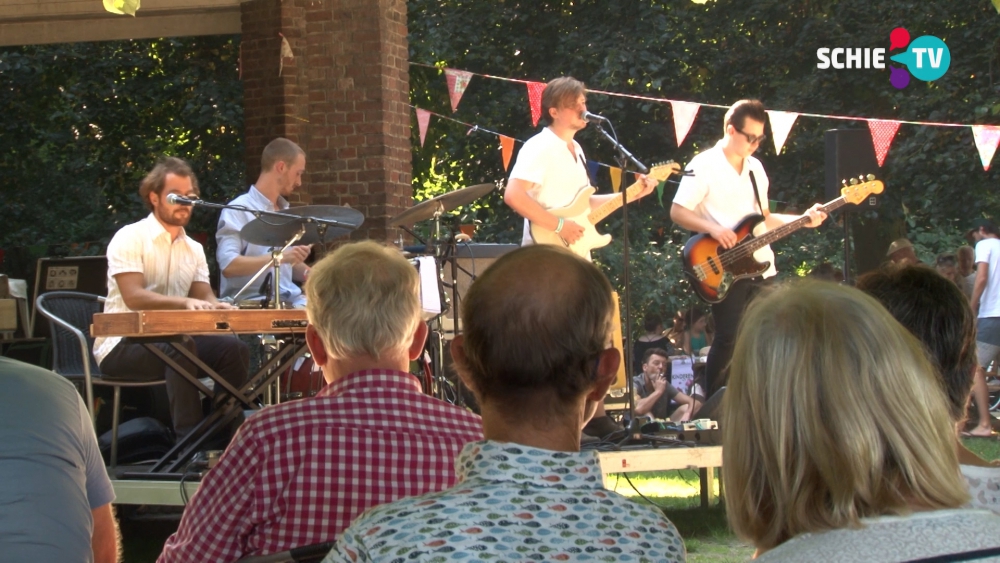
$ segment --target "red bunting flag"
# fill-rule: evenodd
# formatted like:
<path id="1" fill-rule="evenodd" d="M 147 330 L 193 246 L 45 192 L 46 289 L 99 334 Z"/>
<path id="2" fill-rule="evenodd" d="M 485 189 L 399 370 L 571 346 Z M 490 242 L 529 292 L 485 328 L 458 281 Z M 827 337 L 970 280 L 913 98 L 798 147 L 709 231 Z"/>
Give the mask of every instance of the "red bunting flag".
<path id="1" fill-rule="evenodd" d="M 421 147 L 423 147 L 431 114 L 432 113 L 424 109 L 416 108 L 416 112 L 420 142 Z"/>
<path id="2" fill-rule="evenodd" d="M 790 112 L 771 110 L 766 110 L 770 122 L 775 150 L 775 154 L 780 154 L 784 144 L 791 129 L 799 114 L 795 112 Z"/>
<path id="3" fill-rule="evenodd" d="M 473 74 L 471 72 L 446 68 L 445 74 L 452 110 L 455 112 Z"/>
<path id="4" fill-rule="evenodd" d="M 1000 127 L 995 126 L 973 125 L 972 127 L 975 143 L 979 152 L 984 169 L 988 171 L 993 157 L 1000 141 Z"/>
<path id="5" fill-rule="evenodd" d="M 676 139 L 677 139 L 677 146 L 680 147 L 693 124 L 700 107 L 700 104 L 690 102 L 676 101 L 671 101 Z"/>
<path id="6" fill-rule="evenodd" d="M 514 142 L 513 138 L 499 134 L 501 145 L 503 163 L 505 171 L 508 170 L 510 161 L 512 154 Z"/>
<path id="7" fill-rule="evenodd" d="M 879 167 L 883 165 L 892 142 L 900 125 L 898 121 L 871 119 L 867 120 L 874 146 Z"/>
<path id="8" fill-rule="evenodd" d="M 546 84 L 537 82 L 528 82 L 527 85 L 530 108 L 533 126 L 537 126 L 539 120 L 541 116 L 541 97 Z"/>

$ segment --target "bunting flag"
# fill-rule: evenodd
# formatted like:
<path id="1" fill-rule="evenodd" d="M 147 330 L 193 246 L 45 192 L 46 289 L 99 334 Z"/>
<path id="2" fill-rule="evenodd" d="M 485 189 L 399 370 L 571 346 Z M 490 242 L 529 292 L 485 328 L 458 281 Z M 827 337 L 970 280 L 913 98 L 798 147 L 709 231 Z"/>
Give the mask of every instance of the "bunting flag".
<path id="1" fill-rule="evenodd" d="M 677 147 L 681 146 L 693 123 L 700 107 L 700 104 L 690 102 L 676 101 L 670 101 L 672 108 L 674 125 L 677 142 Z"/>
<path id="2" fill-rule="evenodd" d="M 460 101 L 473 75 L 472 72 L 446 68 L 445 74 L 452 110 L 454 113 L 456 111 Z"/>
<path id="3" fill-rule="evenodd" d="M 622 178 L 622 169 L 620 168 L 611 166 L 609 169 L 611 177 L 612 184 L 612 188 L 615 193 L 618 193 L 620 190 Z"/>
<path id="4" fill-rule="evenodd" d="M 883 165 L 892 142 L 901 122 L 888 120 L 869 119 L 867 120 L 876 154 L 879 167 Z"/>
<path id="5" fill-rule="evenodd" d="M 514 139 L 510 137 L 502 135 L 499 135 L 501 146 L 504 170 L 508 170 L 510 161 L 512 155 L 514 143 Z"/>
<path id="6" fill-rule="evenodd" d="M 285 60 L 286 59 L 294 59 L 294 53 L 288 41 L 283 34 L 279 32 L 278 34 L 281 38 L 279 65 L 279 71 L 278 76 L 281 77 Z"/>
<path id="7" fill-rule="evenodd" d="M 431 113 L 427 110 L 416 108 L 416 112 L 420 142 L 421 147 L 423 147 Z"/>
<path id="8" fill-rule="evenodd" d="M 597 184 L 597 176 L 600 162 L 592 160 L 588 160 L 586 165 L 587 167 L 589 180 L 591 185 L 594 186 Z"/>
<path id="9" fill-rule="evenodd" d="M 533 127 L 537 125 L 541 115 L 541 101 L 542 93 L 546 85 L 544 83 L 534 82 L 527 82 L 527 87 L 532 121 Z"/>
<path id="10" fill-rule="evenodd" d="M 978 150 L 984 168 L 987 172 L 1000 140 L 1000 127 L 995 126 L 973 125 L 972 129 L 976 146 Z"/>
<path id="11" fill-rule="evenodd" d="M 771 110 L 766 110 L 771 126 L 773 141 L 775 148 L 775 154 L 780 154 L 784 144 L 793 125 L 799 114 L 795 112 L 790 112 Z"/>

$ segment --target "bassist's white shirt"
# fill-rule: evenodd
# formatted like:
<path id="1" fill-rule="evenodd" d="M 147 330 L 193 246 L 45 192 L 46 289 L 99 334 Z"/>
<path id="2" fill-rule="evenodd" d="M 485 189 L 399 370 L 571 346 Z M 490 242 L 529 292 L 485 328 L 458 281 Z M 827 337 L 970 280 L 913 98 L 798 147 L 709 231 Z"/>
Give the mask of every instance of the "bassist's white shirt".
<path id="1" fill-rule="evenodd" d="M 691 159 L 686 169 L 695 174 L 683 176 L 673 202 L 694 212 L 704 218 L 731 229 L 735 228 L 745 216 L 752 214 L 760 214 L 749 172 L 753 171 L 760 197 L 764 206 L 768 206 L 768 193 L 769 181 L 760 161 L 751 155 L 745 161 L 742 174 L 738 174 L 726 158 L 722 148 L 723 143 L 721 139 L 714 147 L 700 153 Z M 763 274 L 764 279 L 776 275 L 773 252 L 769 245 L 756 250 L 754 257 L 761 262 L 769 262 L 770 266 Z M 764 229 L 762 222 L 755 231 L 759 235 Z"/>
<path id="2" fill-rule="evenodd" d="M 509 179 L 518 179 L 538 185 L 527 193 L 545 209 L 563 207 L 572 203 L 576 195 L 582 190 L 590 186 L 584 153 L 579 144 L 574 139 L 575 156 L 567 149 L 567 144 L 548 127 L 544 127 L 540 132 L 525 142 L 518 154 Z M 522 241 L 522 246 L 533 244 L 529 221 L 525 219 Z"/>

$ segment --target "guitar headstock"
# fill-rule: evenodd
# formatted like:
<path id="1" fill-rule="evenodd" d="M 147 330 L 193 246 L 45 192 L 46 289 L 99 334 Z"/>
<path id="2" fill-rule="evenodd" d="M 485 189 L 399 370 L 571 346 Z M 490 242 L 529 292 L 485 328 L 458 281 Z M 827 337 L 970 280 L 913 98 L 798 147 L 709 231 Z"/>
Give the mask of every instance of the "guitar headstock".
<path id="1" fill-rule="evenodd" d="M 672 160 L 654 164 L 647 175 L 647 176 L 658 181 L 666 180 L 669 176 L 680 173 L 682 166 Z"/>
<path id="2" fill-rule="evenodd" d="M 869 174 L 867 177 L 861 176 L 842 181 L 843 187 L 841 190 L 841 194 L 845 201 L 856 205 L 861 203 L 872 194 L 879 194 L 883 192 L 884 186 L 883 182 L 875 179 L 874 175 Z"/>

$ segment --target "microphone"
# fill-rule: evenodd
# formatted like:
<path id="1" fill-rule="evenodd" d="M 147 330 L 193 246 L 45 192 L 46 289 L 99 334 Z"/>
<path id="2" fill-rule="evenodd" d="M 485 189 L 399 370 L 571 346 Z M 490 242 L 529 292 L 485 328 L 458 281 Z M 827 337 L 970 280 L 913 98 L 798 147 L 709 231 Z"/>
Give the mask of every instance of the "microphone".
<path id="1" fill-rule="evenodd" d="M 166 201 L 171 204 L 176 205 L 182 205 L 191 206 L 196 204 L 201 203 L 202 200 L 198 199 L 192 199 L 177 195 L 178 194 L 171 193 L 166 196 Z"/>
<path id="2" fill-rule="evenodd" d="M 581 114 L 581 118 L 588 123 L 592 121 L 597 122 L 609 122 L 608 118 L 598 115 L 592 113 L 588 111 L 583 111 Z"/>

